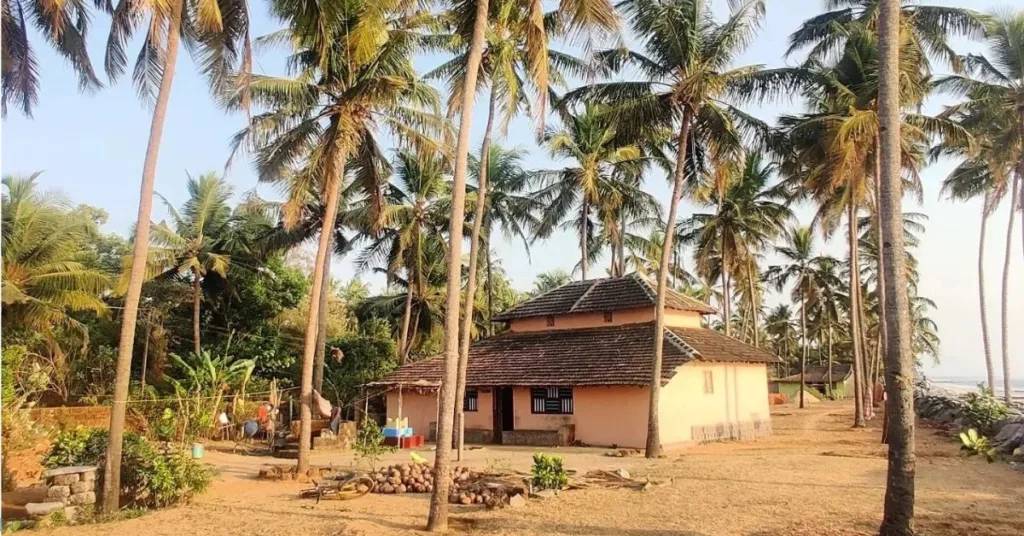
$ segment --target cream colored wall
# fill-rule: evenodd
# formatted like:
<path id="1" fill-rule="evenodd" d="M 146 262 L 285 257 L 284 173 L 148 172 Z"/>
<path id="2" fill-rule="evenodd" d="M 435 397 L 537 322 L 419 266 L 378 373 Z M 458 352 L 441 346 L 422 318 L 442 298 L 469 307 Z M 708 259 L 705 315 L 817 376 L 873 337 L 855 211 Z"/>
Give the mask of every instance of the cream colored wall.
<path id="1" fill-rule="evenodd" d="M 762 364 L 737 364 L 692 362 L 680 367 L 676 375 L 662 390 L 659 403 L 660 432 L 662 444 L 666 446 L 691 442 L 691 427 L 724 423 L 741 423 L 769 419 L 767 372 L 766 366 Z M 704 394 L 704 371 L 712 371 L 714 388 L 714 394 Z"/>
<path id="2" fill-rule="evenodd" d="M 647 424 L 647 416 L 649 408 L 649 387 L 613 386 L 574 389 L 574 406 L 576 430 L 576 439 L 588 445 L 601 446 L 616 445 L 620 447 L 643 448 L 646 442 Z"/>
<path id="3" fill-rule="evenodd" d="M 649 307 L 614 310 L 612 322 L 605 322 L 603 312 L 591 313 L 583 313 L 555 316 L 555 326 L 548 326 L 546 317 L 533 317 L 514 320 L 510 322 L 510 331 L 520 332 L 617 326 L 651 322 L 655 320 L 654 307 Z M 666 325 L 670 327 L 701 327 L 701 316 L 698 312 L 666 309 Z"/>

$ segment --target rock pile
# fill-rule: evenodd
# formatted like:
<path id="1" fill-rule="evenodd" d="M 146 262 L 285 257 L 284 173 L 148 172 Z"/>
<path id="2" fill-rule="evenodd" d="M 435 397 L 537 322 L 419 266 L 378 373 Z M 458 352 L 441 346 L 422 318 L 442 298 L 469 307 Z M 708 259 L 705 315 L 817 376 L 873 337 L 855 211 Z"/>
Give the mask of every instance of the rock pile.
<path id="1" fill-rule="evenodd" d="M 92 508 L 97 500 L 97 466 L 74 466 L 48 470 L 43 473 L 47 488 L 47 501 L 40 503 L 30 503 L 26 505 L 26 510 L 31 518 L 38 521 L 48 517 L 56 512 L 64 512 L 65 518 L 69 520 L 76 515 L 79 507 Z"/>

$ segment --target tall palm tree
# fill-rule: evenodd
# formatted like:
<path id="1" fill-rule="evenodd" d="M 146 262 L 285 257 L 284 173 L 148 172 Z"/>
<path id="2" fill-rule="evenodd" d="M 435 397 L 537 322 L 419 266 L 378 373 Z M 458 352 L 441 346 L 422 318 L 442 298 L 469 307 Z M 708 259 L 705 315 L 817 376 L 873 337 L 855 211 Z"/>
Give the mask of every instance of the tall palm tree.
<path id="1" fill-rule="evenodd" d="M 85 329 L 69 315 L 69 311 L 90 311 L 105 315 L 107 308 L 100 295 L 110 287 L 110 276 L 88 267 L 76 260 L 87 240 L 95 234 L 95 225 L 85 214 L 75 212 L 59 197 L 39 192 L 35 181 L 40 172 L 26 177 L 3 176 L 2 217 L 2 310 L 5 326 L 29 330 L 50 336 L 54 327 L 63 325 Z"/>
<path id="2" fill-rule="evenodd" d="M 163 221 L 152 227 L 151 242 L 156 247 L 150 250 L 151 271 L 168 276 L 190 276 L 193 290 L 193 345 L 195 355 L 201 354 L 200 333 L 200 309 L 203 279 L 211 272 L 225 279 L 234 253 L 245 246 L 239 242 L 240 237 L 233 227 L 241 223 L 238 215 L 233 213 L 228 203 L 233 189 L 216 173 L 206 173 L 197 178 L 189 176 L 187 183 L 189 197 L 179 213 L 164 197 L 160 195 L 169 213 L 171 224 Z"/>
<path id="3" fill-rule="evenodd" d="M 982 143 L 980 155 L 981 162 L 988 162 L 993 176 L 1001 182 L 1009 182 L 1005 166 L 1014 170 L 1013 186 L 1010 190 L 1010 221 L 1008 225 L 1003 275 L 1002 329 L 1002 353 L 1004 396 L 1008 404 L 1012 396 L 1009 363 L 1007 301 L 1013 220 L 1024 194 L 1021 190 L 1024 186 L 1024 114 L 1024 53 L 1020 44 L 1024 41 L 1024 11 L 1003 11 L 993 13 L 986 25 L 987 55 L 969 55 L 963 58 L 970 75 L 952 75 L 936 81 L 936 87 L 957 96 L 966 97 L 968 101 L 950 108 L 946 113 L 950 115 L 974 116 L 985 119 L 986 138 L 993 141 L 989 144 Z M 1022 234 L 1024 234 L 1024 217 L 1022 217 Z"/>
<path id="4" fill-rule="evenodd" d="M 793 356 L 793 349 L 798 343 L 796 339 L 796 322 L 793 317 L 793 313 L 788 304 L 779 304 L 770 310 L 766 316 L 765 329 L 768 335 L 772 353 L 777 356 L 782 357 L 788 374 L 790 363 Z"/>
<path id="5" fill-rule="evenodd" d="M 909 301 L 908 297 L 902 208 L 903 192 L 902 166 L 903 156 L 901 131 L 901 90 L 900 4 L 899 0 L 882 0 L 879 7 L 878 33 L 880 46 L 878 108 L 880 131 L 879 215 L 882 241 L 887 252 L 882 263 L 886 298 L 883 305 L 885 322 L 886 379 L 889 452 L 888 474 L 883 519 L 879 534 L 902 536 L 913 535 L 915 462 L 914 453 L 914 419 L 913 398 L 914 356 L 912 350 Z"/>
<path id="6" fill-rule="evenodd" d="M 691 133 L 721 159 L 726 161 L 740 151 L 736 122 L 751 123 L 749 117 L 721 101 L 728 96 L 751 98 L 794 84 L 788 71 L 763 71 L 756 67 L 731 68 L 731 64 L 749 44 L 764 13 L 764 1 L 750 0 L 738 3 L 728 19 L 720 23 L 714 20 L 709 2 L 702 0 L 626 0 L 618 5 L 630 21 L 634 34 L 642 40 L 643 52 L 618 49 L 596 53 L 602 67 L 613 72 L 628 67 L 637 69 L 644 80 L 595 84 L 566 95 L 567 100 L 586 98 L 615 103 L 616 127 L 631 134 L 670 130 L 675 138 L 676 156 L 671 176 L 673 184 L 668 213 L 662 259 L 659 272 L 650 403 L 646 455 L 655 458 L 660 452 L 658 417 L 663 349 L 664 307 L 668 270 L 674 245 L 678 201 L 682 198 L 684 177 L 691 166 L 687 165 Z"/>
<path id="7" fill-rule="evenodd" d="M 447 214 L 444 202 L 448 193 L 447 168 L 443 159 L 435 155 L 400 150 L 395 157 L 393 179 L 387 190 L 384 214 L 385 229 L 359 256 L 356 266 L 359 270 L 372 265 L 382 266 L 389 280 L 393 280 L 397 273 L 404 270 L 407 290 L 398 341 L 399 361 L 403 365 L 413 345 L 410 328 L 414 300 L 423 300 L 427 292 L 431 266 L 429 261 L 430 243 L 440 241 Z"/>
<path id="8" fill-rule="evenodd" d="M 696 213 L 679 224 L 680 243 L 694 245 L 698 273 L 709 280 L 721 279 L 723 319 L 726 336 L 731 334 L 731 274 L 748 270 L 756 262 L 756 256 L 777 237 L 784 234 L 785 225 L 792 216 L 792 212 L 784 202 L 783 191 L 770 185 L 775 167 L 764 160 L 759 152 L 750 152 L 743 160 L 742 164 L 727 164 L 722 172 L 729 175 L 724 179 L 727 186 L 722 196 L 717 187 L 707 190 L 698 197 L 707 207 L 717 207 L 716 212 Z M 755 315 L 754 332 L 758 329 Z"/>
<path id="9" fill-rule="evenodd" d="M 481 147 L 480 159 L 485 164 L 477 167 L 476 198 L 470 242 L 469 266 L 464 303 L 465 307 L 460 335 L 458 383 L 455 402 L 456 458 L 461 461 L 463 449 L 462 405 L 465 389 L 465 377 L 476 290 L 481 232 L 485 218 L 489 166 L 485 163 L 489 156 L 496 116 L 500 106 L 505 125 L 522 110 L 529 112 L 531 108 L 527 85 L 537 94 L 545 94 L 539 102 L 544 103 L 550 85 L 564 85 L 563 71 L 581 76 L 587 70 L 584 62 L 567 54 L 546 48 L 548 37 L 563 29 L 558 12 L 542 18 L 542 28 L 538 32 L 533 5 L 516 0 L 496 0 L 488 3 L 489 15 L 478 88 L 489 86 L 489 102 L 487 120 Z M 459 112 L 469 57 L 467 45 L 471 38 L 468 22 L 472 15 L 470 8 L 475 8 L 471 2 L 457 4 L 443 16 L 450 23 L 452 30 L 445 47 L 456 56 L 424 76 L 428 78 L 445 78 L 449 87 L 449 116 Z M 543 123 L 544 117 L 537 118 Z"/>
<path id="10" fill-rule="evenodd" d="M 539 273 L 536 278 L 531 294 L 535 296 L 549 291 L 569 283 L 572 281 L 572 275 L 566 271 L 561 269 L 556 269 L 550 271 Z"/>
<path id="11" fill-rule="evenodd" d="M 165 3 L 119 0 L 111 15 L 112 21 L 106 50 L 105 69 L 112 81 L 124 74 L 128 61 L 126 49 L 134 33 L 144 26 L 147 32 L 135 65 L 133 80 L 141 98 L 153 104 L 153 114 L 143 169 L 132 259 L 124 302 L 107 454 L 104 467 L 103 509 L 106 514 L 119 509 L 120 470 L 126 403 L 140 296 L 146 275 L 153 193 L 161 139 L 177 62 L 179 46 L 183 41 L 216 91 L 228 87 L 229 73 L 238 72 L 237 80 L 243 88 L 251 65 L 248 3 L 244 0 L 170 0 Z"/>
<path id="12" fill-rule="evenodd" d="M 522 241 L 524 247 L 529 253 L 529 240 L 533 229 L 537 227 L 539 221 L 537 214 L 542 208 L 528 193 L 532 184 L 531 175 L 521 166 L 526 154 L 522 148 L 506 148 L 496 144 L 491 146 L 489 156 L 485 159 L 488 171 L 481 171 L 481 160 L 471 157 L 469 165 L 470 176 L 476 178 L 475 191 L 473 185 L 468 186 L 470 193 L 479 190 L 480 178 L 485 173 L 487 183 L 486 204 L 483 214 L 482 246 L 485 250 L 486 286 L 487 332 L 491 333 L 493 329 L 491 322 L 494 314 L 493 295 L 494 291 L 492 278 L 493 264 L 491 257 L 491 240 L 496 230 L 500 230 L 506 240 L 518 239 Z"/>
<path id="13" fill-rule="evenodd" d="M 472 32 L 457 32 L 471 35 L 465 63 L 466 68 L 460 108 L 460 122 L 456 146 L 452 200 L 453 211 L 449 230 L 448 289 L 460 288 L 461 245 L 467 172 L 473 105 L 489 17 L 488 0 L 476 0 L 476 9 L 471 19 L 467 8 L 459 22 L 460 27 L 472 27 Z M 460 340 L 459 325 L 459 293 L 448 292 L 445 322 L 445 367 L 439 398 L 438 438 L 452 436 L 457 384 Z M 563 14 L 569 33 L 591 28 L 613 29 L 618 25 L 614 8 L 605 0 L 560 0 L 558 11 Z M 451 446 L 449 441 L 439 441 L 434 466 L 436 484 L 431 499 L 427 527 L 429 531 L 447 531 L 448 486 Z M 539 37 L 531 41 L 537 45 L 529 54 L 537 55 L 547 48 L 545 39 L 540 38 L 544 31 L 542 4 L 539 0 L 530 0 L 528 4 L 533 27 L 532 32 Z M 547 94 L 540 93 L 540 116 L 544 116 Z M 547 61 L 531 62 L 538 69 L 547 69 Z M 546 72 L 539 72 L 536 79 L 546 81 Z"/>
<path id="14" fill-rule="evenodd" d="M 810 226 L 794 227 L 787 234 L 787 243 L 783 246 L 776 246 L 775 250 L 784 260 L 786 264 L 770 266 L 765 275 L 765 279 L 775 284 L 776 288 L 780 291 L 792 281 L 794 297 L 800 301 L 801 343 L 802 351 L 800 365 L 801 386 L 800 399 L 800 408 L 805 408 L 804 391 L 806 387 L 805 374 L 809 347 L 807 321 L 808 301 L 818 294 L 813 272 L 814 265 L 820 262 L 815 250 L 814 232 Z"/>
<path id="15" fill-rule="evenodd" d="M 534 239 L 548 237 L 559 225 L 575 228 L 579 236 L 580 258 L 579 268 L 583 279 L 587 279 L 589 264 L 600 252 L 600 245 L 594 239 L 596 225 L 592 218 L 601 203 L 613 199 L 649 197 L 636 183 L 619 180 L 625 172 L 644 165 L 641 148 L 624 140 L 615 125 L 614 117 L 607 106 L 588 102 L 576 113 L 568 112 L 564 114 L 562 129 L 551 131 L 544 137 L 553 157 L 571 160 L 572 164 L 561 169 L 534 172 L 534 177 L 540 187 L 534 194 L 536 202 L 546 207 L 534 234 Z"/>
<path id="16" fill-rule="evenodd" d="M 444 123 L 437 112 L 440 105 L 436 92 L 417 77 L 410 58 L 421 42 L 415 29 L 423 23 L 424 15 L 402 11 L 408 6 L 398 0 L 384 1 L 351 0 L 325 9 L 319 5 L 283 1 L 274 5 L 275 13 L 287 24 L 287 35 L 295 50 L 288 63 L 298 77 L 253 76 L 246 84 L 247 92 L 234 92 L 227 103 L 230 108 L 244 107 L 249 92 L 254 102 L 271 110 L 252 117 L 248 127 L 235 136 L 236 148 L 247 144 L 256 151 L 257 170 L 262 177 L 276 177 L 288 172 L 293 164 L 307 158 L 310 172 L 301 175 L 318 182 L 325 209 L 312 279 L 311 296 L 321 296 L 327 255 L 338 212 L 341 185 L 348 159 L 370 158 L 381 153 L 377 137 L 378 128 L 389 131 L 403 146 L 415 146 L 425 152 L 441 150 L 437 140 L 444 137 Z M 302 363 L 300 430 L 298 465 L 300 471 L 308 470 L 311 433 L 311 395 L 319 311 L 318 299 L 310 301 Z M 354 172 L 368 194 L 374 191 L 380 176 L 372 164 L 359 164 Z M 374 215 L 382 213 L 383 207 L 371 204 L 366 210 Z"/>
<path id="17" fill-rule="evenodd" d="M 78 76 L 79 89 L 94 90 L 102 86 L 94 71 L 89 57 L 85 38 L 92 15 L 89 3 L 81 0 L 69 2 L 52 3 L 39 0 L 3 0 L 0 9 L 0 47 L 2 54 L 0 69 L 2 76 L 2 115 L 6 117 L 10 100 L 27 116 L 31 117 L 33 108 L 37 104 L 39 87 L 38 65 L 30 36 L 29 20 L 33 22 L 42 37 L 60 55 L 71 64 Z M 95 9 L 110 12 L 109 1 L 94 0 Z"/>

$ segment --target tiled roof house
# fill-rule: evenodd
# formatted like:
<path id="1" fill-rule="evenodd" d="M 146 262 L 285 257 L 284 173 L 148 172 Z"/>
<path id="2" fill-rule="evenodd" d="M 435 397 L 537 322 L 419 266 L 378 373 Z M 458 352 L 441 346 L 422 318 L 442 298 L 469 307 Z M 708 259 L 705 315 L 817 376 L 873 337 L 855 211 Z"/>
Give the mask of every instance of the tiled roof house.
<path id="1" fill-rule="evenodd" d="M 578 443 L 591 445 L 641 447 L 645 444 L 653 354 L 655 286 L 643 276 L 632 274 L 626 276 L 573 282 L 537 296 L 495 317 L 497 321 L 508 322 L 507 332 L 472 343 L 468 362 L 465 413 L 467 441 L 546 445 Z M 773 355 L 702 326 L 701 316 L 716 312 L 709 305 L 671 291 L 666 298 L 666 319 L 659 413 L 662 443 L 667 447 L 709 440 L 756 437 L 770 431 L 767 366 L 779 360 Z M 442 373 L 442 358 L 434 358 L 406 364 L 376 385 L 387 386 L 388 417 L 408 417 L 415 433 L 432 436 L 437 422 L 437 391 Z"/>

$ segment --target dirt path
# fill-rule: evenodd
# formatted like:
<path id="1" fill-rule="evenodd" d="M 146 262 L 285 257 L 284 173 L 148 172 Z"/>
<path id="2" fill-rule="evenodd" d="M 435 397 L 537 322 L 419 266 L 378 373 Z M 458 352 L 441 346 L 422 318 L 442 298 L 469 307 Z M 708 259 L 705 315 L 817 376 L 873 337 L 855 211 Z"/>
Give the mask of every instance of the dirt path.
<path id="1" fill-rule="evenodd" d="M 851 404 L 822 403 L 805 410 L 784 407 L 773 413 L 774 436 L 755 442 L 702 445 L 653 461 L 636 458 L 610 458 L 597 449 L 556 449 L 571 469 L 627 468 L 636 476 L 672 477 L 672 483 L 646 492 L 594 489 L 567 492 L 547 501 L 532 501 L 522 509 L 486 510 L 453 508 L 452 532 L 504 535 L 555 534 L 597 536 L 739 535 L 839 535 L 872 534 L 880 521 L 886 469 L 885 451 L 877 429 L 853 430 Z M 161 535 L 202 534 L 206 536 L 306 534 L 385 535 L 421 534 L 428 508 L 427 495 L 372 495 L 357 501 L 313 503 L 296 498 L 304 484 L 259 482 L 252 477 L 264 459 L 211 452 L 208 459 L 221 469 L 213 488 L 191 505 L 152 513 L 140 518 L 117 523 L 51 530 L 55 536 L 106 536 L 112 533 Z M 1024 532 L 1024 474 L 1013 472 L 1008 466 L 958 457 L 955 443 L 931 429 L 918 428 L 917 520 L 920 533 L 933 536 L 962 535 L 1018 536 Z M 467 464 L 474 467 L 507 467 L 528 470 L 530 449 L 488 448 L 469 452 Z M 352 457 L 319 453 L 313 463 L 349 464 Z M 408 460 L 407 452 L 393 456 L 395 460 Z"/>

